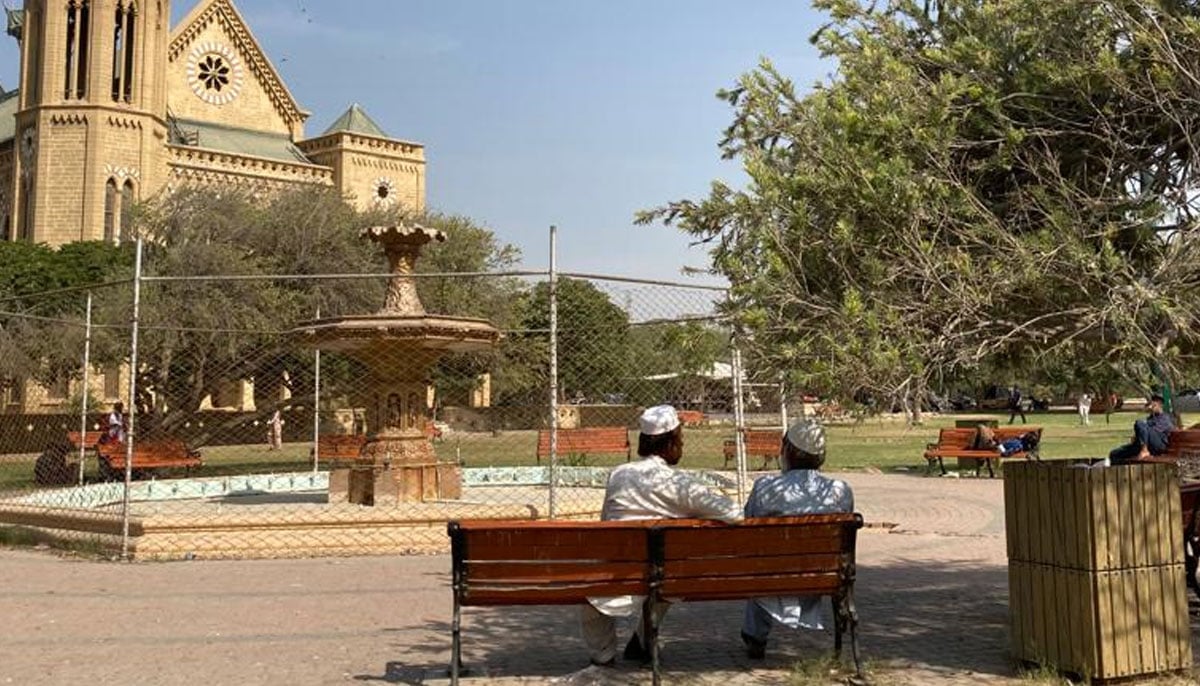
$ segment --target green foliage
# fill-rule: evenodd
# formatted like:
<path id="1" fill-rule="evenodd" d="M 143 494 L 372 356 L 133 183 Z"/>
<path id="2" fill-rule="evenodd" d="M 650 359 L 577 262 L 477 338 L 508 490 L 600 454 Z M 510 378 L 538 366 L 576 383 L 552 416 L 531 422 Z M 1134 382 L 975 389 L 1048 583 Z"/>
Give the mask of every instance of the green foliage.
<path id="1" fill-rule="evenodd" d="M 973 378 L 982 365 L 1041 371 L 1068 365 L 1099 379 L 1160 361 L 1176 375 L 1196 365 L 1200 333 L 1200 229 L 1194 217 L 1200 114 L 1194 105 L 1200 68 L 1200 21 L 1192 4 L 1131 1 L 942 0 L 934 3 L 815 0 L 831 21 L 812 40 L 837 66 L 837 74 L 803 94 L 767 60 L 721 95 L 736 111 L 721 145 L 724 157 L 739 159 L 749 179 L 742 190 L 717 182 L 704 200 L 677 202 L 639 216 L 641 221 L 665 221 L 712 245 L 713 268 L 733 284 L 727 311 L 751 341 L 752 366 L 787 372 L 801 387 L 850 397 L 859 391 L 910 395 L 936 380 Z"/>
<path id="2" fill-rule="evenodd" d="M 589 281 L 561 277 L 557 282 L 558 324 L 558 367 L 560 396 L 566 400 L 581 396 L 595 400 L 622 387 L 620 382 L 628 371 L 625 356 L 628 350 L 630 325 L 628 314 L 612 302 L 606 294 Z M 543 282 L 535 286 L 525 308 L 522 328 L 536 332 L 531 335 L 539 340 L 549 340 L 540 332 L 549 330 L 549 283 Z M 547 364 L 548 356 L 541 356 L 540 366 Z"/>

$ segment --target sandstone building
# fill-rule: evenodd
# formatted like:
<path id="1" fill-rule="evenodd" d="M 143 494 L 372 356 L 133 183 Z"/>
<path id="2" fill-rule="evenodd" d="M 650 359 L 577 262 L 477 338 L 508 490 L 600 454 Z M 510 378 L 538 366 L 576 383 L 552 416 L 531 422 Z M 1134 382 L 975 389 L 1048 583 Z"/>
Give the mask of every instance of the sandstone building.
<path id="1" fill-rule="evenodd" d="M 355 104 L 320 135 L 307 138 L 304 128 L 309 115 L 294 98 L 231 0 L 200 0 L 177 26 L 170 28 L 171 0 L 25 0 L 22 9 L 9 12 L 9 32 L 20 44 L 21 58 L 19 88 L 0 95 L 0 238 L 58 244 L 81 240 L 121 240 L 123 211 L 137 201 L 189 184 L 219 184 L 264 191 L 303 183 L 334 187 L 358 206 L 399 203 L 421 210 L 425 199 L 425 162 L 423 145 L 389 137 Z"/>
<path id="2" fill-rule="evenodd" d="M 8 32 L 20 45 L 21 62 L 18 88 L 0 92 L 0 240 L 23 240 L 54 245 L 83 240 L 122 241 L 125 211 L 136 202 L 190 184 L 236 187 L 256 192 L 308 184 L 332 187 L 359 207 L 400 204 L 421 211 L 425 203 L 425 161 L 423 145 L 389 137 L 358 105 L 352 105 L 320 135 L 308 137 L 304 128 L 310 115 L 293 96 L 231 0 L 199 0 L 178 26 L 170 27 L 171 0 L 24 0 L 22 8 L 8 12 Z M 0 412 L 59 412 L 78 389 L 65 381 L 46 389 L 28 381 L 0 386 Z M 129 370 L 115 368 L 93 372 L 90 394 L 107 404 L 121 397 Z M 246 409 L 246 383 L 231 380 L 226 398 L 213 398 L 213 406 Z"/>

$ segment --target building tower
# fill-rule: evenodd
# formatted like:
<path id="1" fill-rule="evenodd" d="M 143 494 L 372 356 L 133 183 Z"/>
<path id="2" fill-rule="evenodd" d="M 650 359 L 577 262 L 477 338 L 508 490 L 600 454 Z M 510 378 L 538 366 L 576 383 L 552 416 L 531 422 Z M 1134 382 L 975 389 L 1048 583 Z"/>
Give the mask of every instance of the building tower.
<path id="1" fill-rule="evenodd" d="M 170 14 L 170 0 L 26 0 L 19 34 L 21 45 L 20 99 L 16 115 L 14 168 L 10 190 L 12 232 L 17 238 L 56 245 L 79 240 L 121 240 L 123 214 L 138 199 L 158 192 L 158 187 L 143 187 L 143 179 L 158 179 L 167 138 L 165 73 Z"/>

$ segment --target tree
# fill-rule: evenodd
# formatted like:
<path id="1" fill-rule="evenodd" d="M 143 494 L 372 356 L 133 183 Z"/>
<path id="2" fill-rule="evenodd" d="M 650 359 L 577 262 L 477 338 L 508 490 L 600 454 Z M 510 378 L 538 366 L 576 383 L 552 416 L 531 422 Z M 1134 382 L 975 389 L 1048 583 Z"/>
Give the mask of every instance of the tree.
<path id="1" fill-rule="evenodd" d="M 721 145 L 724 157 L 740 159 L 749 179 L 744 190 L 715 182 L 707 199 L 675 202 L 639 216 L 642 222 L 663 220 L 712 245 L 713 268 L 733 284 L 727 312 L 754 341 L 750 353 L 804 387 L 852 398 L 857 391 L 911 397 L 937 376 L 970 377 L 985 360 L 1006 360 L 1033 368 L 1056 356 L 1070 355 L 1082 369 L 1096 371 L 1158 363 L 1175 373 L 1195 363 L 1200 334 L 1200 239 L 1196 219 L 1200 73 L 1200 16 L 1194 3 L 1141 0 L 935 0 L 861 4 L 852 0 L 816 0 L 831 20 L 813 39 L 838 72 L 805 95 L 767 61 L 722 95 L 736 110 Z"/>
<path id="2" fill-rule="evenodd" d="M 85 325 L 86 293 L 73 289 L 131 277 L 133 254 L 131 249 L 102 242 L 82 242 L 65 245 L 56 249 L 40 244 L 0 241 L 0 385 L 30 378 L 47 385 L 81 374 L 83 344 L 86 333 Z M 96 327 L 93 332 L 93 360 L 97 365 L 122 359 L 116 351 L 118 335 L 111 329 Z M 100 315 L 95 318 L 98 323 L 112 323 Z M 97 299 L 105 295 L 98 288 Z"/>
<path id="3" fill-rule="evenodd" d="M 589 281 L 570 278 L 559 278 L 557 282 L 558 326 L 558 373 L 560 398 L 571 399 L 581 395 L 586 398 L 597 399 L 620 388 L 629 370 L 625 362 L 630 328 L 628 314 L 612 302 L 606 294 Z M 526 305 L 522 326 L 535 341 L 548 341 L 549 317 L 549 283 L 538 283 Z M 538 355 L 537 367 L 544 370 L 548 355 Z M 532 375 L 542 378 L 549 377 L 544 373 Z M 533 349 L 540 353 L 540 345 Z"/>
<path id="4" fill-rule="evenodd" d="M 159 404 L 184 418 L 227 381 L 254 379 L 257 405 L 269 408 L 284 384 L 294 396 L 311 396 L 313 355 L 285 332 L 320 313 L 323 317 L 374 312 L 383 305 L 384 278 L 309 279 L 305 276 L 386 272 L 385 261 L 379 247 L 359 238 L 361 228 L 406 220 L 449 230 L 443 254 L 459 260 L 451 265 L 435 251 L 435 266 L 483 271 L 514 258 L 513 250 L 496 242 L 489 231 L 461 217 L 355 211 L 333 192 L 313 189 L 282 193 L 263 199 L 225 191 L 187 188 L 139 210 L 135 218 L 135 231 L 146 240 L 146 274 L 175 277 L 228 275 L 260 278 L 151 282 L 142 291 L 141 388 Z M 351 391 L 364 372 L 354 362 L 331 359 L 323 370 L 323 386 L 334 394 Z M 481 294 L 471 294 L 463 284 L 449 278 L 435 294 L 454 307 L 490 301 Z M 498 301 L 507 291 L 498 287 L 486 294 Z M 497 313 L 503 307 L 493 301 Z"/>

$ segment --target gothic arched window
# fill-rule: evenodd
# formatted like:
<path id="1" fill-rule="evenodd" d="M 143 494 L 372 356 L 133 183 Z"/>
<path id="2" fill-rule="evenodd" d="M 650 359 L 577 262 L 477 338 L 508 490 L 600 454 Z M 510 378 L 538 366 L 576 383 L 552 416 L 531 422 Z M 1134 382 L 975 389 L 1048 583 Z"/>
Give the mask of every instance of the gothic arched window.
<path id="1" fill-rule="evenodd" d="M 109 179 L 106 184 L 105 194 L 104 215 L 104 233 L 103 237 L 106 242 L 115 242 L 117 238 L 117 217 L 119 197 L 118 188 L 115 179 Z"/>
<path id="2" fill-rule="evenodd" d="M 135 22 L 137 11 L 134 2 L 117 2 L 114 20 L 114 37 L 112 61 L 112 99 L 116 102 L 132 102 L 133 76 L 135 50 Z"/>
<path id="3" fill-rule="evenodd" d="M 64 99 L 83 99 L 87 94 L 87 88 L 90 46 L 90 0 L 68 0 L 67 4 L 65 78 Z"/>
<path id="4" fill-rule="evenodd" d="M 132 223 L 131 219 L 134 206 L 136 202 L 136 193 L 133 180 L 127 179 L 122 187 L 121 192 L 119 219 L 119 241 L 125 241 L 131 239 L 130 232 L 132 228 Z"/>

